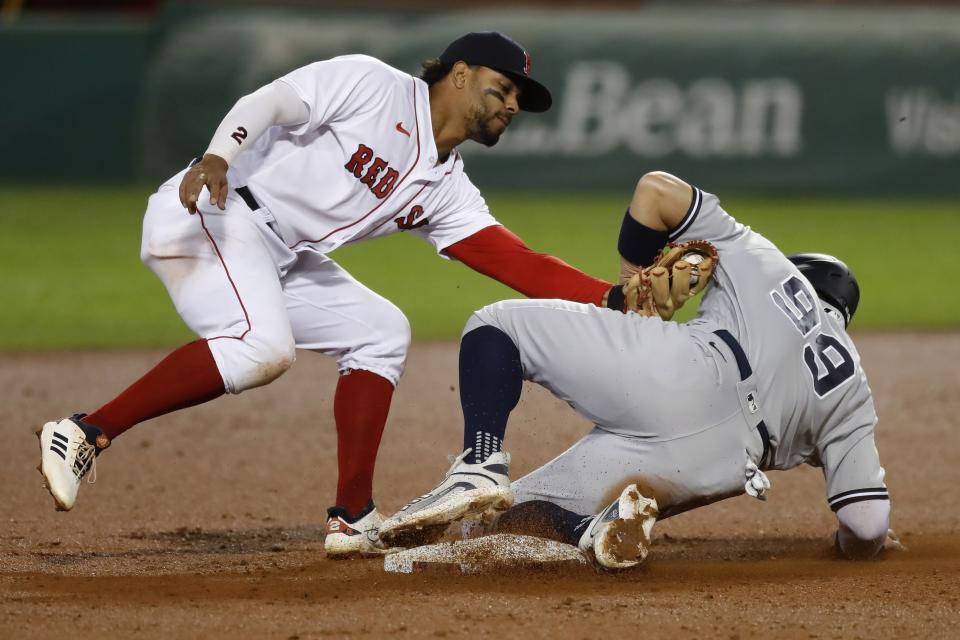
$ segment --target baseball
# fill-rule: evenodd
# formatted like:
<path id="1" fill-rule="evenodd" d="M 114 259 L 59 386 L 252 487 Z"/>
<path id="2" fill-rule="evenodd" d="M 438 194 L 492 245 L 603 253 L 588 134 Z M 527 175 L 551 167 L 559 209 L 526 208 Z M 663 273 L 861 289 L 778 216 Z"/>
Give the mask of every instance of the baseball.
<path id="1" fill-rule="evenodd" d="M 699 280 L 699 270 L 698 265 L 704 260 L 704 256 L 702 254 L 695 252 L 689 252 L 680 258 L 691 265 L 691 272 L 689 285 L 691 287 L 695 287 Z"/>

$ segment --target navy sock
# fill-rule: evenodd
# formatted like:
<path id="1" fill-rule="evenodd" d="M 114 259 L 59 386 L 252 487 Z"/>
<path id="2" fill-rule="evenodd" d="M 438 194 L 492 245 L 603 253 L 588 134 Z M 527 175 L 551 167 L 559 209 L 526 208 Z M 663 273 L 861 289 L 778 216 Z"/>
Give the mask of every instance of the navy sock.
<path id="1" fill-rule="evenodd" d="M 535 536 L 555 540 L 576 546 L 580 538 L 594 516 L 578 514 L 546 501 L 534 500 L 516 505 L 501 515 L 497 521 L 496 528 L 497 533 L 510 533 Z"/>
<path id="2" fill-rule="evenodd" d="M 510 338 L 502 331 L 492 326 L 482 326 L 467 333 L 461 340 L 459 366 L 461 404 L 464 415 L 464 449 L 474 449 L 465 462 L 476 464 L 482 462 L 501 449 L 509 415 L 519 401 L 522 385 L 522 370 L 519 351 Z"/>

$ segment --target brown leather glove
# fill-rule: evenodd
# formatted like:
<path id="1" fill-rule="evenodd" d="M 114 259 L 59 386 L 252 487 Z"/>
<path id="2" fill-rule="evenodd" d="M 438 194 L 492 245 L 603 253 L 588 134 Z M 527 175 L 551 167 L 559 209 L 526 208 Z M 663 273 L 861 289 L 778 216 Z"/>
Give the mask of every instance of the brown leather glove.
<path id="1" fill-rule="evenodd" d="M 663 320 L 671 320 L 674 314 L 685 302 L 699 293 L 707 286 L 719 260 L 716 248 L 708 241 L 695 240 L 682 243 L 672 243 L 654 264 L 631 277 L 625 285 L 626 311 L 634 311 L 645 316 L 659 315 Z"/>

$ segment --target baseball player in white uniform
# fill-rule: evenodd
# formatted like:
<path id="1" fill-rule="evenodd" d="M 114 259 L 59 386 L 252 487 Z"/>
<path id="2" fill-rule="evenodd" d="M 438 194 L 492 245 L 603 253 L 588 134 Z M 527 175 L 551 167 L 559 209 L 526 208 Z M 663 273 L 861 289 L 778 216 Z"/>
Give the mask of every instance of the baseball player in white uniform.
<path id="1" fill-rule="evenodd" d="M 640 179 L 624 221 L 618 246 L 627 272 L 651 263 L 667 241 L 706 240 L 714 245 L 720 258 L 695 319 L 682 323 L 559 300 L 505 301 L 482 308 L 467 321 L 461 344 L 461 395 L 465 420 L 464 451 L 438 488 L 416 499 L 380 526 L 383 542 L 398 545 L 419 529 L 437 528 L 462 517 L 485 515 L 517 504 L 496 522 L 498 530 L 543 531 L 579 547 L 592 560 L 606 569 L 634 566 L 645 557 L 654 520 L 745 492 L 764 499 L 771 486 L 763 470 L 787 469 L 806 463 L 823 468 L 828 502 L 838 518 L 837 547 L 849 557 L 872 557 L 883 547 L 888 534 L 889 498 L 873 437 L 877 418 L 871 393 L 847 327 L 857 307 L 860 289 L 848 268 L 837 259 L 819 254 L 783 255 L 771 242 L 727 214 L 716 197 L 664 173 L 653 173 Z M 508 478 L 509 455 L 500 449 L 510 411 L 517 405 L 523 379 L 541 384 L 596 424 L 586 436 L 560 456 L 512 484 Z M 618 493 L 620 497 L 608 506 L 603 501 Z"/>
<path id="2" fill-rule="evenodd" d="M 124 431 L 149 418 L 271 382 L 290 367 L 299 348 L 335 356 L 341 373 L 334 400 L 339 472 L 336 506 L 329 510 L 325 549 L 332 557 L 378 552 L 371 544 L 381 519 L 371 498 L 374 464 L 393 391 L 403 370 L 410 338 L 408 321 L 397 307 L 359 282 L 327 256 L 342 245 L 407 231 L 431 243 L 442 257 L 457 259 L 527 295 L 601 303 L 612 287 L 550 256 L 535 252 L 497 223 L 477 189 L 468 179 L 457 145 L 468 139 L 493 146 L 519 110 L 543 112 L 552 105 L 549 91 L 530 77 L 531 58 L 518 43 L 497 32 L 478 32 L 457 39 L 416 78 L 365 55 L 349 55 L 306 65 L 240 99 L 219 125 L 205 154 L 166 182 L 149 199 L 143 227 L 142 259 L 164 283 L 179 314 L 200 339 L 175 351 L 116 398 L 94 412 L 47 423 L 40 430 L 41 472 L 59 510 L 69 510 L 97 455 Z"/>

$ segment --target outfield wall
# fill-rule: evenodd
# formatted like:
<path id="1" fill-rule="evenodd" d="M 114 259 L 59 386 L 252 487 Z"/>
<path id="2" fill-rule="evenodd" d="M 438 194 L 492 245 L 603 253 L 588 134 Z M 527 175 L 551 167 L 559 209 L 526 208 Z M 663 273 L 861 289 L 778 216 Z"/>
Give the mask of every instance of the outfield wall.
<path id="1" fill-rule="evenodd" d="M 0 32 L 0 56 L 16 61 L 14 78 L 42 92 L 40 106 L 12 100 L 15 117 L 0 121 L 0 139 L 13 142 L 19 153 L 0 158 L 0 179 L 162 179 L 203 149 L 218 121 L 236 98 L 302 63 L 347 52 L 366 52 L 414 73 L 420 61 L 438 54 L 449 40 L 468 30 L 497 29 L 509 33 L 530 48 L 535 75 L 554 90 L 555 108 L 546 115 L 524 114 L 494 150 L 464 145 L 470 175 L 482 186 L 538 190 L 627 188 L 640 172 L 658 168 L 673 171 L 714 190 L 790 193 L 958 195 L 960 186 L 960 11 L 921 9 L 652 9 L 630 12 L 557 11 L 359 14 L 282 10 L 206 12 L 191 5 L 173 5 L 156 25 L 89 35 L 89 27 L 66 27 L 62 37 L 26 32 L 19 25 Z M 49 66 L 60 70 L 50 82 Z"/>

